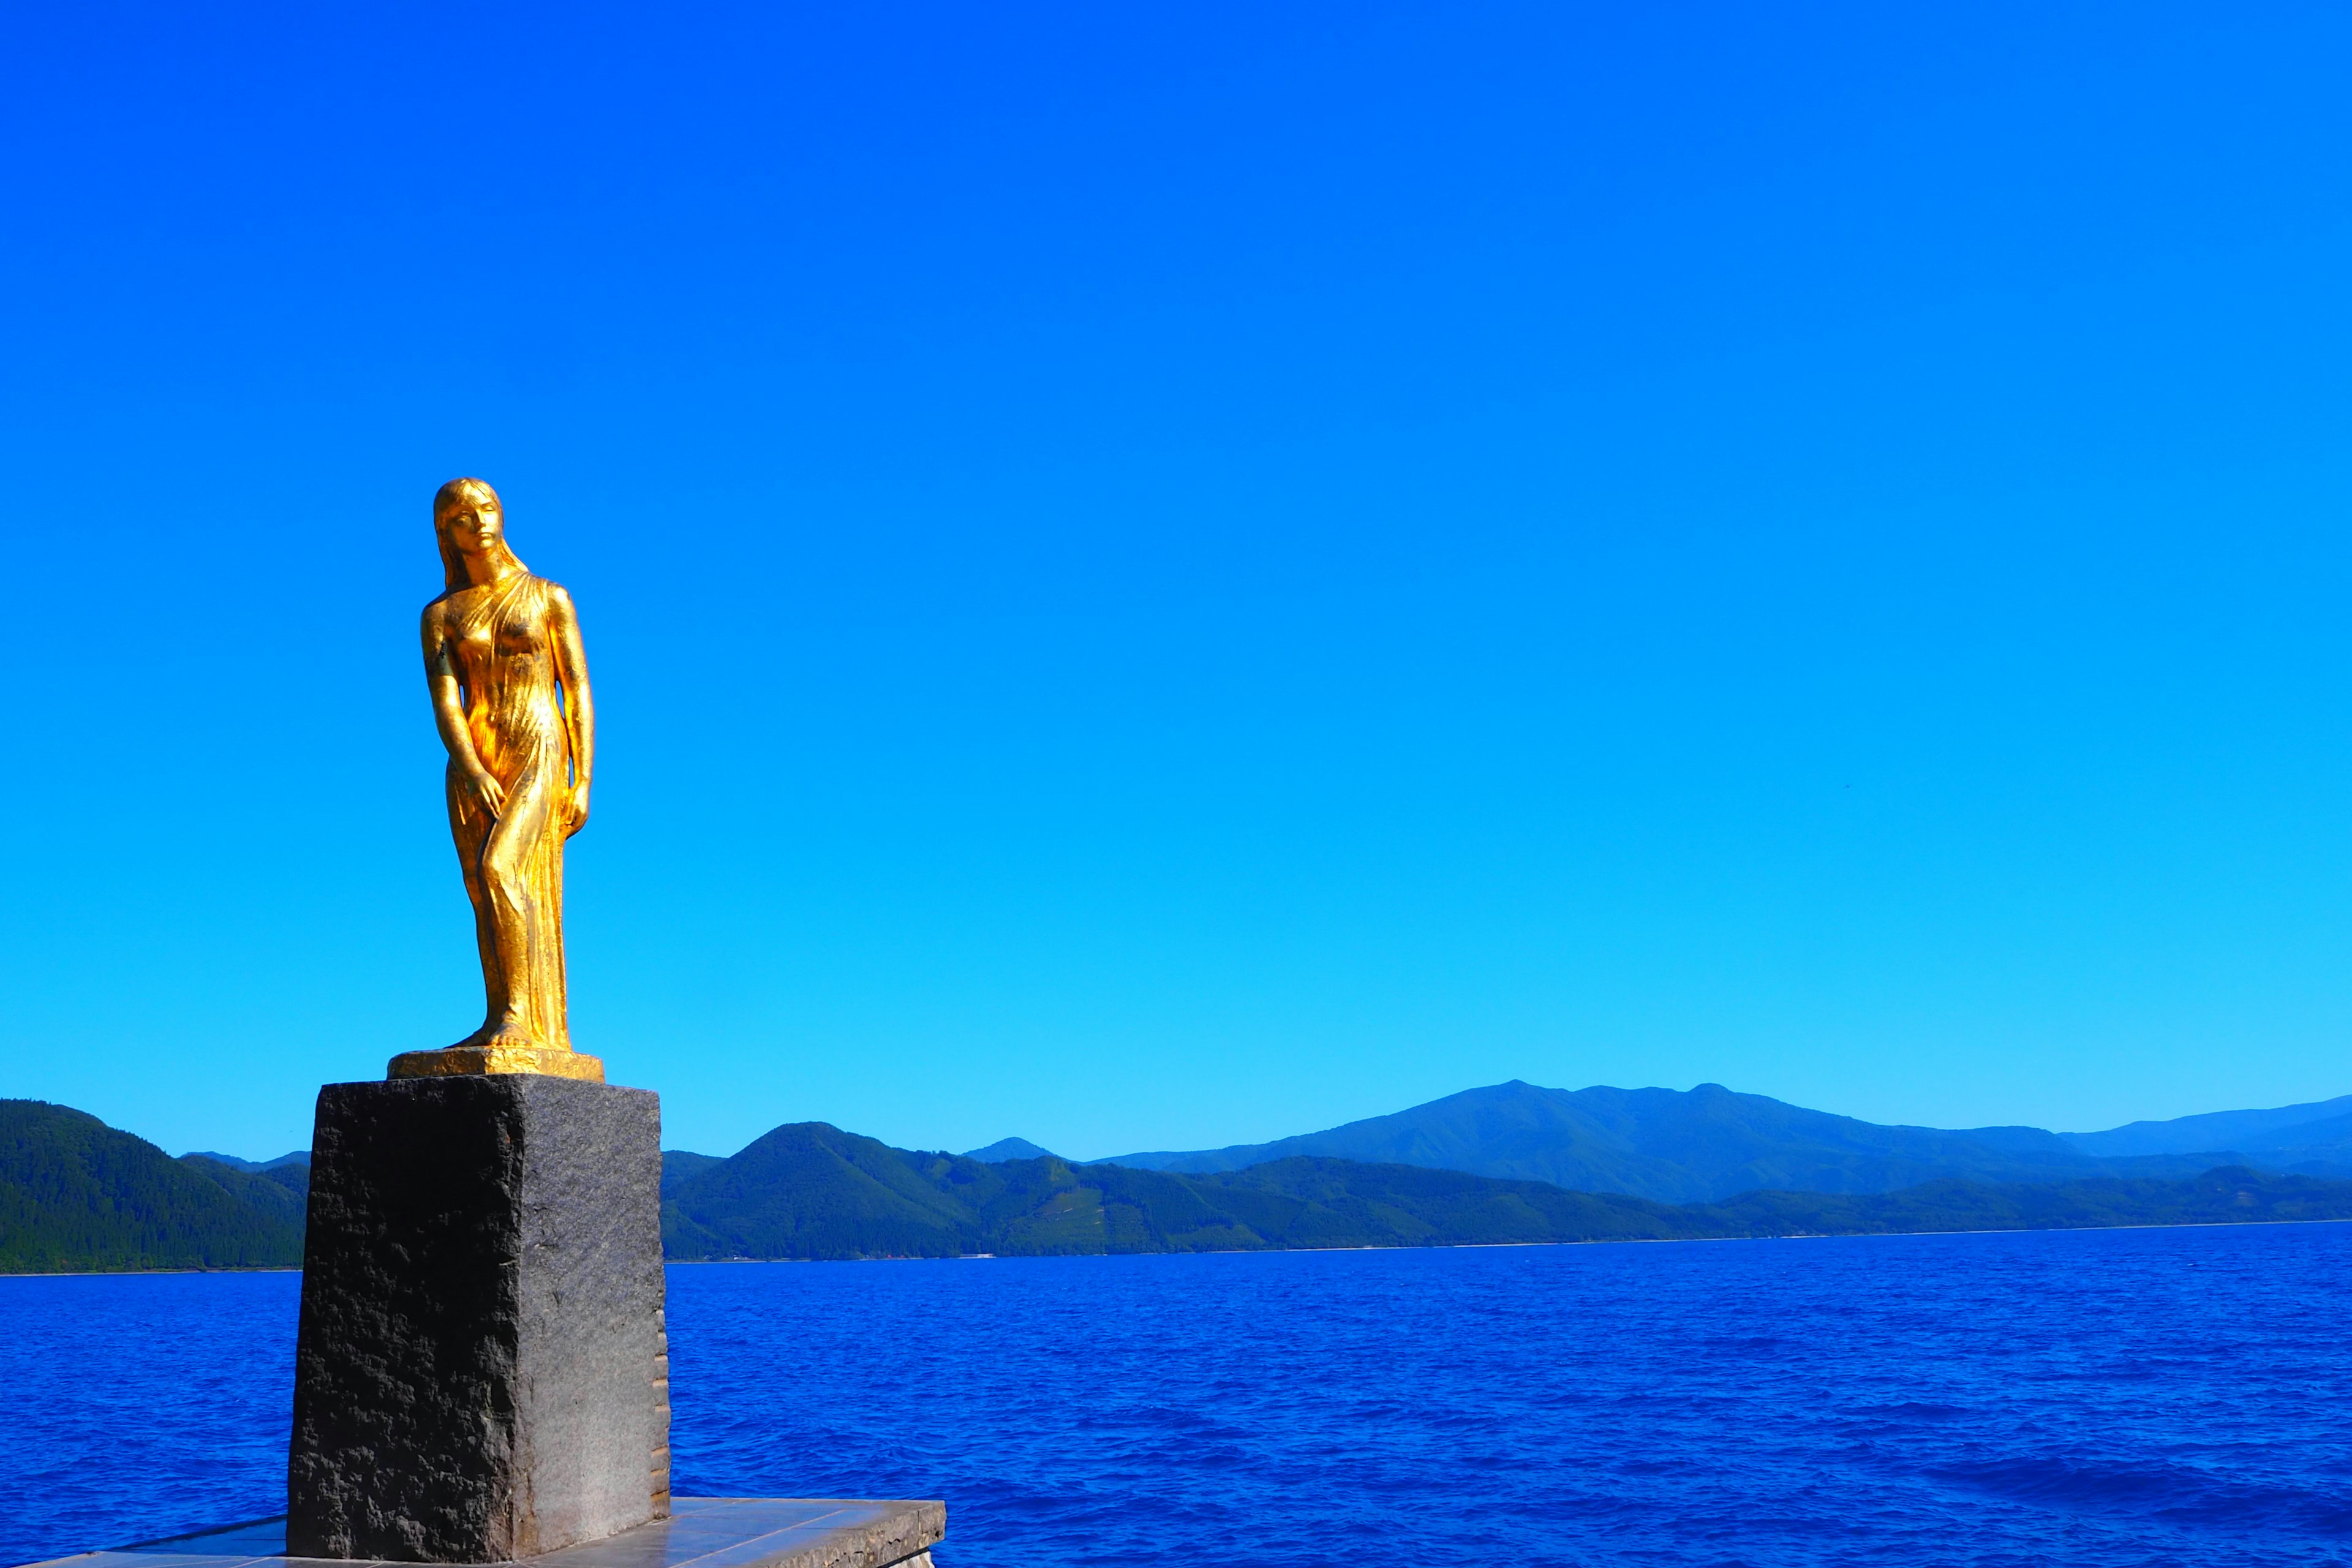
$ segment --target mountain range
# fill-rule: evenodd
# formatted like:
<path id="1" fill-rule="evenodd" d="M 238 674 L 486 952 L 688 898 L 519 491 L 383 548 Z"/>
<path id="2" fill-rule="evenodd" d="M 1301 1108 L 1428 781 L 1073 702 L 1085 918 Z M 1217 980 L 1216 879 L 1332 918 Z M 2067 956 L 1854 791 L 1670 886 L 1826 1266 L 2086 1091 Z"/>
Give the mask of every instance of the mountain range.
<path id="1" fill-rule="evenodd" d="M 667 1150 L 661 1181 L 665 1244 L 674 1258 L 844 1257 L 1397 1245 L 2352 1217 L 2352 1097 L 2276 1110 L 2223 1112 L 2074 1135 L 2019 1127 L 1948 1130 L 1880 1126 L 1721 1089 L 1560 1091 L 1514 1081 L 1277 1142 L 1076 1163 L 1014 1138 L 962 1155 L 904 1151 L 820 1123 L 786 1124 L 730 1158 Z M 178 1158 L 68 1107 L 0 1100 L 0 1271 L 140 1268 L 284 1267 L 299 1264 L 310 1167 L 306 1152 L 258 1162 L 207 1152 Z"/>
<path id="2" fill-rule="evenodd" d="M 1191 1152 L 1150 1152 L 1116 1156 L 1100 1163 L 1192 1174 L 1229 1172 L 1301 1156 L 1421 1166 L 1676 1204 L 1710 1203 L 1761 1188 L 1850 1194 L 1891 1192 L 1941 1178 L 1989 1183 L 2047 1183 L 2109 1176 L 2177 1179 L 2223 1164 L 2242 1164 L 2323 1177 L 2352 1177 L 2352 1097 L 2273 1110 L 2224 1112 L 2083 1134 L 2060 1134 L 2025 1126 L 1949 1130 L 1874 1124 L 1707 1084 L 1685 1092 L 1600 1087 L 1570 1091 L 1514 1081 L 1460 1093 L 1395 1113 L 1269 1142 Z"/>
<path id="3" fill-rule="evenodd" d="M 1041 1158 L 999 1162 L 900 1150 L 819 1122 L 780 1126 L 727 1161 L 681 1167 L 662 1205 L 665 1253 L 673 1260 L 1091 1254 L 1751 1237 L 2352 1218 L 2352 1183 L 2223 1167 L 2182 1179 L 2096 1177 L 2065 1183 L 1999 1184 L 1944 1179 L 1890 1194 L 1846 1194 L 1751 1191 L 1722 1203 L 1675 1205 L 1420 1166 L 1293 1156 L 1235 1171 L 1192 1174 Z"/>

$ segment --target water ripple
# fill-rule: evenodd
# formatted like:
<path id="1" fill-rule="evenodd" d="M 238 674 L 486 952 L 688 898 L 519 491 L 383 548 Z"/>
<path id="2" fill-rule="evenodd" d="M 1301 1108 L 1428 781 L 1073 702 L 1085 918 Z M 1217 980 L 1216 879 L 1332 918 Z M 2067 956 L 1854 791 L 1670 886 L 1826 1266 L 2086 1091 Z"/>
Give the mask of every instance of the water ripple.
<path id="1" fill-rule="evenodd" d="M 689 1265 L 670 1270 L 677 1482 L 687 1492 L 946 1497 L 952 1521 L 941 1568 L 1060 1568 L 1084 1564 L 1710 1565 L 1953 1564 L 1957 1567 L 2339 1564 L 2352 1559 L 2351 1226 L 2311 1226 L 1681 1245 L 843 1265 Z M 295 1276 L 0 1279 L 0 1372 L 12 1396 L 0 1456 L 2 1563 L 280 1509 Z"/>

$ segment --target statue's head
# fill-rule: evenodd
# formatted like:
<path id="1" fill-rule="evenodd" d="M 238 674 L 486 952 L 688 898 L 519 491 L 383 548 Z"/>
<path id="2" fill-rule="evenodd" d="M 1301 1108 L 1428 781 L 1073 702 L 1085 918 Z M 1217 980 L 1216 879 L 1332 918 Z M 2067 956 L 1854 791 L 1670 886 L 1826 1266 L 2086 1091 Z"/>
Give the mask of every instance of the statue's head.
<path id="1" fill-rule="evenodd" d="M 450 590 L 492 582 L 522 566 L 504 540 L 502 505 L 493 487 L 476 478 L 460 478 L 446 483 L 436 493 L 434 503 L 434 524 L 445 570 L 446 587 Z"/>

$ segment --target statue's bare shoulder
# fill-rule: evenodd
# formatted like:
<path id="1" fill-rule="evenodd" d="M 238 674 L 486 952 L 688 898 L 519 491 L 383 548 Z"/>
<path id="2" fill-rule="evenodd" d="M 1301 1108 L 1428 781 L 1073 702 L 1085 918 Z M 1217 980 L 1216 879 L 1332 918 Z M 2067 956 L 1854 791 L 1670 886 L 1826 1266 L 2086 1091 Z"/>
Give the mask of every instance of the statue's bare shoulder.
<path id="1" fill-rule="evenodd" d="M 547 626 L 559 631 L 577 627 L 578 616 L 572 599 L 563 585 L 551 579 L 540 578 L 541 596 Z"/>

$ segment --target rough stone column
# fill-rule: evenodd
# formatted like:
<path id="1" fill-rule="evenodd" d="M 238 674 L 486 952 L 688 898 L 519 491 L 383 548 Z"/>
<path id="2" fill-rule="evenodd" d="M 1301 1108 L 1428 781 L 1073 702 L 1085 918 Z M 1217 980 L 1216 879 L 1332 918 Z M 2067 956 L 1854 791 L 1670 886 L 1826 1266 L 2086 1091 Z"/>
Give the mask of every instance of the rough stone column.
<path id="1" fill-rule="evenodd" d="M 529 1073 L 330 1085 L 319 1096 L 289 1461 L 289 1552 L 299 1556 L 479 1563 L 505 1561 L 599 1539 L 668 1513 L 668 1411 L 659 1221 L 659 1100 L 650 1092 Z"/>

